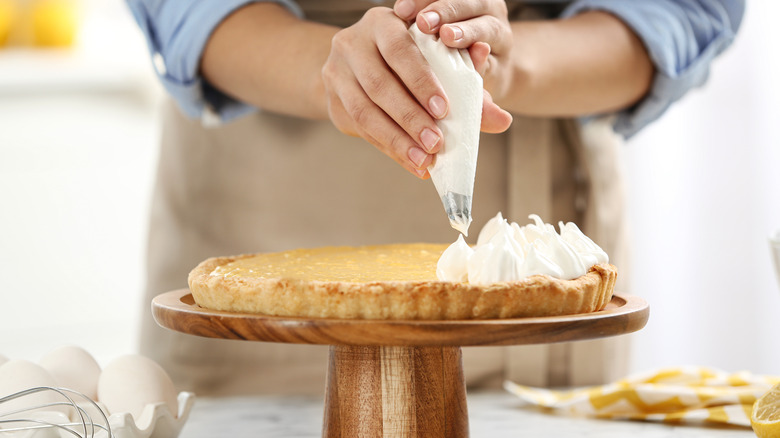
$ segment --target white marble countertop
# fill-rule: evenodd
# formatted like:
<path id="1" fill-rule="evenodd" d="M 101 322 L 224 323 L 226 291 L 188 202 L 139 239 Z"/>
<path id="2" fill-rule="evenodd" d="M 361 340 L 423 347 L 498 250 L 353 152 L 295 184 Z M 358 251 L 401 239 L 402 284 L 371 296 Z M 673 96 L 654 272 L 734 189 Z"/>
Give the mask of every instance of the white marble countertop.
<path id="1" fill-rule="evenodd" d="M 604 420 L 558 416 L 522 408 L 522 403 L 514 396 L 505 392 L 469 393 L 468 402 L 471 437 L 596 438 L 747 438 L 756 437 L 751 430 L 743 428 L 681 426 L 644 422 Z M 323 398 L 301 397 L 259 396 L 258 397 L 197 399 L 179 438 L 202 438 L 225 437 L 237 438 L 278 437 L 310 438 L 321 437 Z"/>

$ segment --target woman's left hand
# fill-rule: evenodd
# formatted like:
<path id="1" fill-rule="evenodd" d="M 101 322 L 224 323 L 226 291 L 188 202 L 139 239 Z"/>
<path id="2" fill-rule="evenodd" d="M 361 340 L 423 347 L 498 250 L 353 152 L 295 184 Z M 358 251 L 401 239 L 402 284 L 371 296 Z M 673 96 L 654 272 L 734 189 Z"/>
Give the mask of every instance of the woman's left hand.
<path id="1" fill-rule="evenodd" d="M 509 61 L 512 51 L 513 39 L 505 0 L 397 0 L 394 6 L 395 14 L 406 21 L 415 21 L 422 32 L 428 34 L 438 34 L 442 42 L 449 47 L 461 49 L 468 49 L 476 68 L 483 76 L 485 89 L 497 100 L 501 100 L 507 92 L 512 81 L 512 69 Z"/>

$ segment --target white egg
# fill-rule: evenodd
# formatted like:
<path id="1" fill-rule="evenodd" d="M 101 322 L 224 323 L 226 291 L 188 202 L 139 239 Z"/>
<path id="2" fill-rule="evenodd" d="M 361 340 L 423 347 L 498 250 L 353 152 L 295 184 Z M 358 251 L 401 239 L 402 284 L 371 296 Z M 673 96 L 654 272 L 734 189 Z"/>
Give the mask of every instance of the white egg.
<path id="1" fill-rule="evenodd" d="M 110 414 L 123 413 L 130 413 L 137 422 L 146 406 L 150 404 L 165 403 L 174 417 L 178 416 L 177 403 L 177 392 L 171 379 L 162 367 L 149 358 L 139 355 L 127 355 L 115 359 L 104 368 L 98 380 L 98 400 L 106 406 Z"/>
<path id="2" fill-rule="evenodd" d="M 57 349 L 44 356 L 39 363 L 44 368 L 49 371 L 56 381 L 58 386 L 76 391 L 81 393 L 93 400 L 97 398 L 97 383 L 101 370 L 99 365 L 92 355 L 82 348 L 75 346 L 66 346 Z"/>
<path id="3" fill-rule="evenodd" d="M 0 398 L 36 387 L 49 387 L 56 386 L 56 381 L 46 369 L 30 361 L 14 359 L 6 362 L 0 366 Z M 10 400 L 2 403 L 2 411 L 6 412 L 46 405 L 50 403 L 63 402 L 67 400 L 50 389 Z M 68 409 L 62 406 L 44 408 L 47 410 L 68 413 Z M 26 418 L 24 413 L 15 414 L 15 418 Z"/>

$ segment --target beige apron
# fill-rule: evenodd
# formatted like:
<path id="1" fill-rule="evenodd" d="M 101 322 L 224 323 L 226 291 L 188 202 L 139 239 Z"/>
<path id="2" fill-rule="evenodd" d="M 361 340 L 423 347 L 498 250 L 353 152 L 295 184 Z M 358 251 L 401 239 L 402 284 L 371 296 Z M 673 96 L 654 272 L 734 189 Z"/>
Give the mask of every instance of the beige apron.
<path id="1" fill-rule="evenodd" d="M 153 295 L 185 287 L 188 272 L 200 261 L 213 256 L 331 245 L 355 245 L 409 242 L 453 242 L 458 235 L 450 226 L 432 183 L 414 177 L 362 139 L 344 136 L 330 122 L 303 120 L 261 111 L 229 124 L 211 128 L 184 117 L 170 101 L 163 110 L 164 124 L 156 187 L 153 200 L 148 253 L 148 281 L 142 322 L 141 352 L 157 360 L 172 376 L 178 388 L 204 395 L 275 393 L 297 394 L 322 393 L 325 383 L 327 347 L 206 339 L 165 330 L 155 324 L 148 309 Z M 530 119 L 517 116 L 509 132 L 499 135 L 482 134 L 478 163 L 470 243 L 484 223 L 500 210 L 508 219 L 526 224 L 528 214 L 539 213 L 546 222 L 574 221 L 610 254 L 625 280 L 623 197 L 618 153 L 621 142 L 605 121 L 593 122 L 583 129 L 571 120 Z M 469 387 L 498 387 L 504 379 L 540 386 L 580 385 L 598 383 L 621 377 L 627 370 L 626 338 L 537 346 L 464 348 L 464 366 Z M 362 16 L 366 1 L 321 2 L 312 0 L 299 2 L 310 19 L 343 25 Z"/>

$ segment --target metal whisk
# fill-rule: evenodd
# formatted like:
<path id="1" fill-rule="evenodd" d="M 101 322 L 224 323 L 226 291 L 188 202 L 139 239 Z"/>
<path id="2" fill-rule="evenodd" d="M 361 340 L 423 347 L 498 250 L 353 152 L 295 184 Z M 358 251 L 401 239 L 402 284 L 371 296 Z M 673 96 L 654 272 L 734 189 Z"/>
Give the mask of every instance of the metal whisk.
<path id="1" fill-rule="evenodd" d="M 60 432 L 59 436 L 86 438 L 100 437 L 105 438 L 114 438 L 107 416 L 95 402 L 83 394 L 69 389 L 42 386 L 28 389 L 0 398 L 0 438 L 7 433 L 48 429 L 55 429 Z M 34 411 L 40 411 L 50 408 L 57 408 L 65 406 L 75 411 L 74 421 L 53 422 L 43 418 L 35 418 Z M 13 407 L 7 411 L 3 411 L 3 404 L 7 405 L 14 400 L 22 400 L 43 392 L 54 392 L 60 400 L 47 403 L 31 404 L 27 406 Z M 94 406 L 98 418 L 95 418 L 83 407 L 76 402 L 84 402 L 84 406 Z M 13 405 L 19 405 L 18 401 Z"/>

